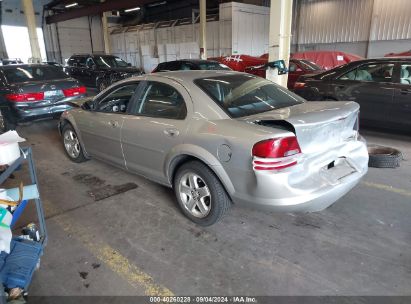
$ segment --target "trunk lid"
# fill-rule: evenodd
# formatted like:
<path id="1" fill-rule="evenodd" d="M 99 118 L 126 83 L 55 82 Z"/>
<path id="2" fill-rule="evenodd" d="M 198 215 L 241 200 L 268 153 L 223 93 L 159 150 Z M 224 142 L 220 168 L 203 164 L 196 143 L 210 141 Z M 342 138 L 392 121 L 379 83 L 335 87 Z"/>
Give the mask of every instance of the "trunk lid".
<path id="1" fill-rule="evenodd" d="M 51 103 L 55 103 L 66 98 L 62 90 L 80 86 L 77 80 L 70 78 L 65 79 L 49 80 L 38 81 L 34 81 L 21 83 L 14 85 L 17 90 L 16 91 L 20 93 L 29 93 L 44 92 L 44 101 L 47 101 Z"/>
<path id="2" fill-rule="evenodd" d="M 308 154 L 315 153 L 329 149 L 349 139 L 357 134 L 357 121 L 359 109 L 359 105 L 354 102 L 309 102 L 289 107 L 283 108 L 255 115 L 239 118 L 241 120 L 269 127 L 287 129 L 295 133 L 300 146 L 303 153 Z M 290 126 L 284 125 L 284 121 L 291 125 Z"/>

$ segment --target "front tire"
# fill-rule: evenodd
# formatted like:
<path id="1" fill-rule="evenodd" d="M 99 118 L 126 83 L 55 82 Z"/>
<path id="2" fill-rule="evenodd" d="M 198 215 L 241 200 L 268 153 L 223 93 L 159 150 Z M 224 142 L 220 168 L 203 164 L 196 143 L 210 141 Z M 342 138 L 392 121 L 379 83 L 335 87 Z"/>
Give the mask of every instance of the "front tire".
<path id="1" fill-rule="evenodd" d="M 67 155 L 73 162 L 80 163 L 86 161 L 87 159 L 84 154 L 83 149 L 80 143 L 80 141 L 77 134 L 71 124 L 67 123 L 68 124 L 65 124 L 62 130 L 63 146 L 64 149 Z"/>
<path id="2" fill-rule="evenodd" d="M 17 125 L 17 121 L 16 120 L 11 113 L 11 111 L 7 108 L 3 108 L 1 109 L 0 110 L 0 134 L 11 130 L 16 130 Z"/>
<path id="3" fill-rule="evenodd" d="M 231 206 L 231 201 L 219 179 L 215 175 L 206 165 L 198 161 L 191 161 L 184 164 L 178 169 L 174 179 L 174 190 L 179 205 L 184 215 L 197 224 L 201 226 L 209 226 L 221 220 Z"/>
<path id="4" fill-rule="evenodd" d="M 109 86 L 106 80 L 103 80 L 99 82 L 98 87 L 98 91 L 101 92 L 103 91 Z"/>

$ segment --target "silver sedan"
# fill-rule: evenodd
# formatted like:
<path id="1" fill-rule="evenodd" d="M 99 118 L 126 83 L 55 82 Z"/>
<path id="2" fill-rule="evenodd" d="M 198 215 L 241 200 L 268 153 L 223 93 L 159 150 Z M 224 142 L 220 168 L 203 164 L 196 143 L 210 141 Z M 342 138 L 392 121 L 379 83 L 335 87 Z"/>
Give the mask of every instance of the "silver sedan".
<path id="1" fill-rule="evenodd" d="M 295 94 L 269 81 L 252 75 L 229 71 L 177 71 L 135 77 L 116 83 L 95 97 L 79 101 L 77 108 L 63 113 L 59 126 L 67 156 L 76 163 L 94 157 L 173 188 L 179 205 L 183 213 L 194 222 L 203 226 L 210 225 L 221 219 L 233 202 L 272 211 L 301 212 L 319 211 L 329 206 L 351 190 L 367 172 L 368 156 L 366 145 L 358 132 L 359 105 L 354 102 L 306 102 Z"/>

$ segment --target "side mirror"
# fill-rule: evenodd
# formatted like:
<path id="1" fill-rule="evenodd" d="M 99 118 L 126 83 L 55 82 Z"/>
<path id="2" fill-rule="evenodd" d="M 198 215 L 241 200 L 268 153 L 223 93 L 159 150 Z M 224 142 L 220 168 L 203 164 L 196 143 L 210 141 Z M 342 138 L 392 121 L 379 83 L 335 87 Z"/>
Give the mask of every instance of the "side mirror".
<path id="1" fill-rule="evenodd" d="M 267 63 L 268 67 L 273 68 L 277 68 L 278 70 L 278 75 L 288 74 L 288 70 L 285 64 L 284 60 L 277 60 L 275 61 L 269 62 Z"/>

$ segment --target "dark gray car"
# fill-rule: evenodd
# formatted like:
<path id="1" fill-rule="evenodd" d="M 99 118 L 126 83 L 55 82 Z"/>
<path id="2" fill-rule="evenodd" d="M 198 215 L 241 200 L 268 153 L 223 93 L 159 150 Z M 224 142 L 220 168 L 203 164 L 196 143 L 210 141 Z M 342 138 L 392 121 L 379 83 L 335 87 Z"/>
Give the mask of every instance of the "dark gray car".
<path id="1" fill-rule="evenodd" d="M 86 93 L 86 88 L 80 85 L 78 81 L 70 77 L 60 68 L 53 66 L 42 64 L 32 64 L 30 65 L 9 65 L 0 67 L 0 108 L 3 121 L 7 129 L 14 129 L 18 122 L 22 122 L 29 121 L 41 118 L 58 116 L 64 111 L 71 108 L 69 102 L 81 97 L 84 97 Z"/>
<path id="2" fill-rule="evenodd" d="M 67 65 L 64 69 L 70 76 L 76 79 L 86 86 L 89 87 L 95 87 L 100 91 L 104 90 L 107 87 L 117 81 L 133 76 L 137 76 L 143 73 L 140 69 L 131 66 L 131 64 L 124 61 L 117 56 L 96 54 L 76 54 L 68 58 Z"/>
<path id="3" fill-rule="evenodd" d="M 355 101 L 361 105 L 361 122 L 366 125 L 376 127 L 407 131 L 411 125 L 411 57 L 404 57 L 400 58 L 383 58 L 362 60 L 353 62 L 317 75 L 305 75 L 300 77 L 296 83 L 293 91 L 308 100 L 314 101 L 323 100 Z"/>

